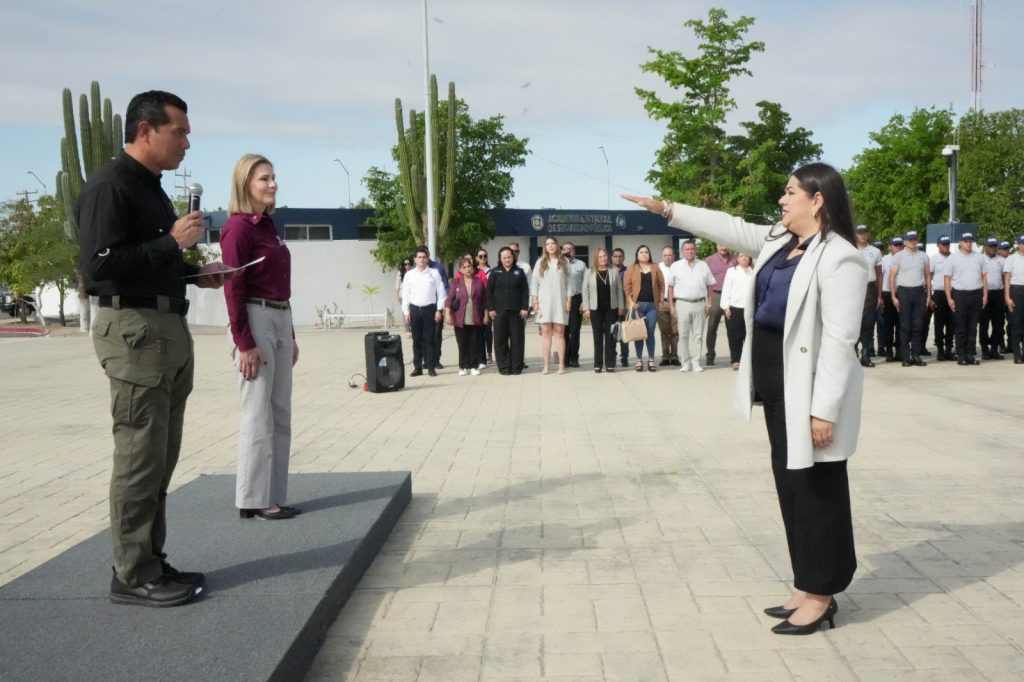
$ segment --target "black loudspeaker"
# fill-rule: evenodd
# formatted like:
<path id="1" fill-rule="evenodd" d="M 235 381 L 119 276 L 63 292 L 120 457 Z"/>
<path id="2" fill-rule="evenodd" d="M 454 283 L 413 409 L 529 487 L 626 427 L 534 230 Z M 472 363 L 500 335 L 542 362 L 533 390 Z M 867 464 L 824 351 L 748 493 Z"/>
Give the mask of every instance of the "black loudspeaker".
<path id="1" fill-rule="evenodd" d="M 370 332 L 365 335 L 366 374 L 368 391 L 376 393 L 394 391 L 404 388 L 405 382 L 405 373 L 401 337 L 387 332 Z"/>

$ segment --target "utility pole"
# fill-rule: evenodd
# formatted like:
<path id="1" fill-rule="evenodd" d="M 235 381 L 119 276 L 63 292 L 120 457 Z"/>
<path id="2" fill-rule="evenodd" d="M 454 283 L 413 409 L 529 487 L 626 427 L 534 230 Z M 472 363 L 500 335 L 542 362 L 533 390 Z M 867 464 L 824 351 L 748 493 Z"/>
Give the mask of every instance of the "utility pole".
<path id="1" fill-rule="evenodd" d="M 32 203 L 32 200 L 29 199 L 30 195 L 34 195 L 38 194 L 38 190 L 23 190 L 15 193 L 21 196 L 27 203 Z"/>
<path id="2" fill-rule="evenodd" d="M 425 134 L 424 138 L 426 167 L 425 171 L 426 183 L 427 224 L 428 248 L 432 259 L 440 256 L 437 250 L 433 176 L 433 152 L 431 142 L 432 138 L 433 122 L 432 100 L 430 94 L 429 44 L 427 0 L 423 0 L 423 44 L 424 66 L 424 91 Z"/>
<path id="3" fill-rule="evenodd" d="M 190 172 L 187 168 L 182 167 L 181 171 L 175 170 L 175 183 L 174 188 L 176 193 L 174 198 L 183 199 L 187 199 L 189 193 L 188 189 L 191 176 Z M 181 185 L 178 184 L 178 178 L 181 178 Z"/>

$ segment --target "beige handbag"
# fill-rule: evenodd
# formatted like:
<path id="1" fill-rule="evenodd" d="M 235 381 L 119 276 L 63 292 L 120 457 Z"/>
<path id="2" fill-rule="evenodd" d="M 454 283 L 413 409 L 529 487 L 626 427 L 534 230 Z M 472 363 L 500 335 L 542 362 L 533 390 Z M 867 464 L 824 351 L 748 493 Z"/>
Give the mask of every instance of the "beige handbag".
<path id="1" fill-rule="evenodd" d="M 621 325 L 620 342 L 625 343 L 646 340 L 648 335 L 646 322 L 644 318 L 640 316 L 635 305 L 631 304 Z"/>

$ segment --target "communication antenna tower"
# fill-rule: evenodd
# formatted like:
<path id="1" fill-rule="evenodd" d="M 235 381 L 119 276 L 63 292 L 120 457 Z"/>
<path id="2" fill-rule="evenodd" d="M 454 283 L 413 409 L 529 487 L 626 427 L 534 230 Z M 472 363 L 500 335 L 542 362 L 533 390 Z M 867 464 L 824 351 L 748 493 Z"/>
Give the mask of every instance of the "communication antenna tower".
<path id="1" fill-rule="evenodd" d="M 984 66 L 983 57 L 983 12 L 984 0 L 973 0 L 972 7 L 971 59 L 971 81 L 972 107 L 974 111 L 980 111 L 982 107 L 982 99 L 983 79 L 982 70 Z"/>

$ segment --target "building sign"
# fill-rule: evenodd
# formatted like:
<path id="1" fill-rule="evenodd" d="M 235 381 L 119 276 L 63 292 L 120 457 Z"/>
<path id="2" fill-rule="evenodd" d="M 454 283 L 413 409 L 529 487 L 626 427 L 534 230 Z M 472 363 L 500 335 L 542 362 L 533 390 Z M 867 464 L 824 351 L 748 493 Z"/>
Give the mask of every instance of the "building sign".
<path id="1" fill-rule="evenodd" d="M 548 234 L 612 234 L 614 226 L 621 230 L 626 228 L 626 221 L 623 215 L 614 216 L 606 213 L 556 213 L 548 214 L 546 219 L 539 214 L 535 214 L 531 221 L 532 226 L 535 231 L 542 231 L 546 225 Z"/>

